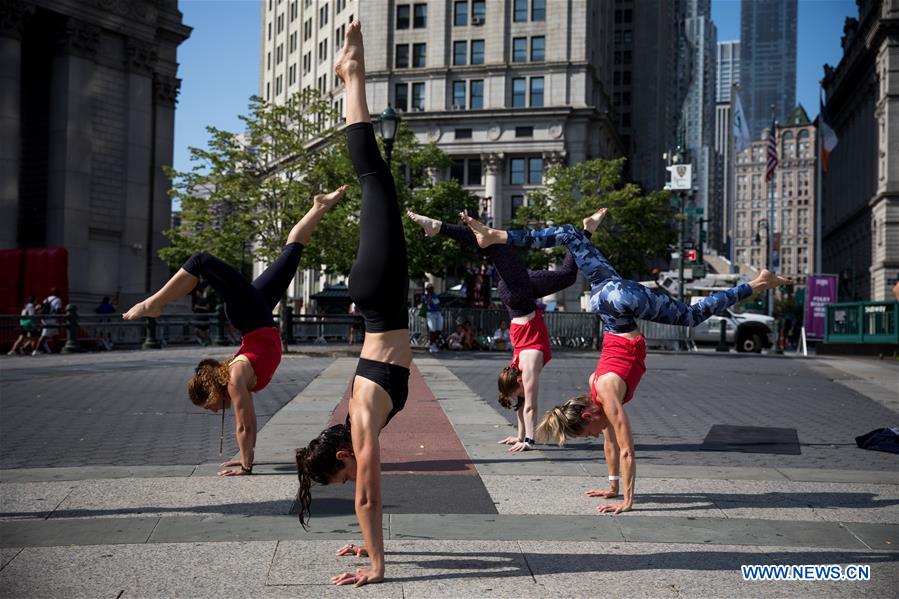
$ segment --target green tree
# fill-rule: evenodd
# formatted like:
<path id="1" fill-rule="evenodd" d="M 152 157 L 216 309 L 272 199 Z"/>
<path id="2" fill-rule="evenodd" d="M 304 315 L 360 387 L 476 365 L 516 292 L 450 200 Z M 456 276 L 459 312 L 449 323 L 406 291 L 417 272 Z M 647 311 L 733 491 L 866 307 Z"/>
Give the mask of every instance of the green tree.
<path id="1" fill-rule="evenodd" d="M 303 253 L 301 266 L 347 275 L 354 261 L 358 244 L 361 188 L 349 157 L 345 136 L 336 127 L 322 125 L 337 121 L 331 106 L 310 89 L 281 105 L 268 104 L 257 97 L 251 98 L 248 115 L 241 116 L 246 132 L 240 135 L 210 127 L 207 148 L 190 148 L 193 167 L 184 173 L 170 169 L 166 172 L 173 181 L 172 198 L 181 202 L 182 225 L 166 232 L 172 244 L 160 251 L 161 258 L 175 267 L 195 251 L 208 251 L 233 264 L 244 264 L 251 256 L 270 263 L 280 252 L 288 232 L 310 206 L 310 197 L 349 183 L 346 197 L 326 214 Z M 438 219 L 455 219 L 459 210 L 475 208 L 478 200 L 454 182 L 432 180 L 431 173 L 444 171 L 450 158 L 434 144 L 420 145 L 412 131 L 402 122 L 394 145 L 392 167 L 400 210 L 412 209 Z M 411 277 L 420 278 L 427 272 L 439 273 L 470 256 L 463 248 L 424 236 L 404 215 Z"/>
<path id="2" fill-rule="evenodd" d="M 528 194 L 528 205 L 519 209 L 512 224 L 514 228 L 570 223 L 580 227 L 582 219 L 604 206 L 610 209 L 603 225 L 592 237 L 592 241 L 610 260 L 618 272 L 627 277 L 639 278 L 647 273 L 649 261 L 666 253 L 677 238 L 668 191 L 645 192 L 637 185 L 623 182 L 624 159 L 611 160 L 596 159 L 571 166 L 551 166 L 544 173 L 545 186 Z M 531 266 L 541 268 L 561 258 L 562 249 L 551 252 L 532 252 L 527 256 Z"/>

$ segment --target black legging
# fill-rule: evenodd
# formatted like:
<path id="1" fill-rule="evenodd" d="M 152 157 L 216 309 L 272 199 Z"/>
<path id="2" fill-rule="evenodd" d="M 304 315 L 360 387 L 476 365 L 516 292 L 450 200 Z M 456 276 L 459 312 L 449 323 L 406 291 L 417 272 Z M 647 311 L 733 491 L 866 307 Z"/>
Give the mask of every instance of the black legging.
<path id="1" fill-rule="evenodd" d="M 354 123 L 345 128 L 351 160 L 361 183 L 362 195 L 359 244 L 356 259 L 350 272 L 348 283 L 350 295 L 362 314 L 367 332 L 382 332 L 408 328 L 408 293 L 407 254 L 403 227 L 393 178 L 379 151 L 371 123 Z"/>
<path id="2" fill-rule="evenodd" d="M 556 270 L 528 270 L 521 256 L 512 246 L 504 244 L 494 244 L 483 250 L 491 259 L 499 277 L 497 285 L 497 294 L 512 318 L 527 315 L 535 310 L 537 299 L 555 293 L 572 285 L 577 278 L 577 266 L 572 256 L 568 251 L 560 268 Z M 451 238 L 466 246 L 479 248 L 475 236 L 467 226 L 444 223 L 441 224 L 440 234 Z"/>
<path id="3" fill-rule="evenodd" d="M 197 277 L 203 276 L 225 300 L 225 313 L 231 323 L 244 335 L 259 328 L 275 326 L 272 316 L 272 311 L 285 293 L 299 266 L 303 245 L 299 243 L 292 243 L 285 246 L 280 256 L 258 277 L 250 284 L 243 275 L 231 266 L 213 255 L 203 252 L 193 254 L 182 266 L 185 271 Z"/>

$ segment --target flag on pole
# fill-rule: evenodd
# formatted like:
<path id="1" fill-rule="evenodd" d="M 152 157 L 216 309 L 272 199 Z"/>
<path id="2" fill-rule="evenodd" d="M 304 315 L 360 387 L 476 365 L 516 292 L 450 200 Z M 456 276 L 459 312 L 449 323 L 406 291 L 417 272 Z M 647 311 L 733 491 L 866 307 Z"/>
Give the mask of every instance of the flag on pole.
<path id="1" fill-rule="evenodd" d="M 743 111 L 742 104 L 738 94 L 734 89 L 735 101 L 733 113 L 733 119 L 732 132 L 735 144 L 735 155 L 750 147 L 751 143 L 751 138 L 747 120 Z"/>
<path id="2" fill-rule="evenodd" d="M 778 164 L 777 146 L 776 139 L 776 122 L 772 121 L 767 140 L 767 158 L 765 179 L 766 183 L 772 181 L 774 178 L 775 170 Z"/>
<path id="3" fill-rule="evenodd" d="M 831 152 L 836 146 L 838 142 L 838 138 L 835 132 L 830 125 L 826 112 L 825 105 L 823 101 L 823 97 L 819 95 L 819 100 L 820 106 L 819 113 L 819 132 L 821 147 L 821 152 L 822 170 L 826 173 L 827 167 L 828 159 Z"/>

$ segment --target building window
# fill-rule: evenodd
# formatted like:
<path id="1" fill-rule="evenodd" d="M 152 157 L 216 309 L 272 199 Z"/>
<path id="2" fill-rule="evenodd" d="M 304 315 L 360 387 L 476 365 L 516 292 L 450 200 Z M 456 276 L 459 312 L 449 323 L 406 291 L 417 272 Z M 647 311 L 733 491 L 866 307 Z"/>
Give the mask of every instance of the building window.
<path id="1" fill-rule="evenodd" d="M 535 36 L 531 38 L 531 52 L 530 61 L 545 61 L 545 36 Z"/>
<path id="2" fill-rule="evenodd" d="M 533 137 L 533 126 L 519 126 L 515 128 L 515 138 L 528 138 Z"/>
<path id="3" fill-rule="evenodd" d="M 463 81 L 453 81 L 453 97 L 452 108 L 457 110 L 466 108 L 466 83 Z"/>
<path id="4" fill-rule="evenodd" d="M 531 21 L 545 21 L 546 11 L 546 0 L 532 0 Z"/>
<path id="5" fill-rule="evenodd" d="M 456 140 L 465 139 L 472 139 L 472 128 L 459 128 L 454 130 L 454 137 Z"/>
<path id="6" fill-rule="evenodd" d="M 510 161 L 510 184 L 515 185 L 523 185 L 525 182 L 525 158 L 512 158 Z"/>
<path id="7" fill-rule="evenodd" d="M 395 68 L 409 68 L 409 44 L 398 44 L 395 48 Z"/>
<path id="8" fill-rule="evenodd" d="M 413 44 L 413 62 L 412 66 L 418 68 L 426 66 L 426 43 L 421 43 L 419 44 Z"/>
<path id="9" fill-rule="evenodd" d="M 528 19 L 528 0 L 514 0 L 513 7 L 513 22 L 526 22 Z"/>
<path id="10" fill-rule="evenodd" d="M 396 30 L 404 29 L 408 29 L 410 24 L 410 5 L 406 4 L 399 4 L 396 8 Z"/>
<path id="11" fill-rule="evenodd" d="M 412 110 L 424 111 L 425 107 L 425 84 L 422 82 L 417 82 L 412 84 Z"/>
<path id="12" fill-rule="evenodd" d="M 484 64 L 485 58 L 485 45 L 484 40 L 471 40 L 471 57 L 470 64 L 475 65 Z"/>
<path id="13" fill-rule="evenodd" d="M 529 105 L 532 107 L 542 107 L 544 104 L 544 77 L 532 77 L 530 80 L 530 101 Z"/>
<path id="14" fill-rule="evenodd" d="M 408 83 L 399 83 L 395 85 L 395 93 L 394 102 L 397 109 L 401 111 L 408 111 Z"/>
<path id="15" fill-rule="evenodd" d="M 486 5 L 485 0 L 472 0 L 471 6 L 472 22 L 473 25 L 484 25 L 486 14 Z"/>
<path id="16" fill-rule="evenodd" d="M 450 179 L 456 180 L 461 185 L 465 185 L 465 161 L 462 159 L 455 159 L 451 161 L 450 170 Z"/>
<path id="17" fill-rule="evenodd" d="M 521 195 L 511 195 L 511 217 L 514 219 L 517 215 L 518 209 L 525 205 L 525 196 Z"/>
<path id="18" fill-rule="evenodd" d="M 527 38 L 523 37 L 513 38 L 512 51 L 512 62 L 525 62 L 527 59 Z"/>
<path id="19" fill-rule="evenodd" d="M 512 78 L 512 107 L 515 108 L 525 107 L 526 103 L 526 78 Z"/>
<path id="20" fill-rule="evenodd" d="M 458 1 L 454 2 L 454 18 L 453 22 L 454 26 L 466 26 L 468 23 L 468 0 Z"/>
<path id="21" fill-rule="evenodd" d="M 528 161 L 528 183 L 534 185 L 538 185 L 542 183 L 543 171 L 543 158 L 530 158 Z"/>
<path id="22" fill-rule="evenodd" d="M 414 13 L 413 28 L 427 28 L 427 4 L 414 4 Z"/>
<path id="23" fill-rule="evenodd" d="M 467 162 L 468 169 L 467 170 L 467 184 L 476 186 L 481 184 L 481 163 L 480 159 L 469 159 Z"/>
<path id="24" fill-rule="evenodd" d="M 463 65 L 467 64 L 467 57 L 468 47 L 467 41 L 455 41 L 453 44 L 453 65 Z"/>
<path id="25" fill-rule="evenodd" d="M 469 108 L 474 110 L 483 109 L 484 105 L 483 92 L 484 94 L 484 84 L 483 80 L 470 80 L 470 104 Z"/>

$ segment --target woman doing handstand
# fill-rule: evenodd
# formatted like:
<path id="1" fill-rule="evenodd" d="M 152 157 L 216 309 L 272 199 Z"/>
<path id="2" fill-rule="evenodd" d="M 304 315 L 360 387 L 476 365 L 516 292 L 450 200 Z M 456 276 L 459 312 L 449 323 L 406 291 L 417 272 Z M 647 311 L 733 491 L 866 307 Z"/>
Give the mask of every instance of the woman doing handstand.
<path id="1" fill-rule="evenodd" d="M 632 397 L 645 370 L 646 345 L 636 321 L 642 319 L 665 324 L 694 327 L 715 314 L 755 293 L 792 282 L 764 269 L 754 280 L 731 289 L 714 293 L 691 306 L 675 300 L 666 295 L 658 295 L 636 282 L 623 279 L 583 232 L 570 225 L 535 230 L 503 231 L 492 229 L 473 219 L 465 218 L 483 248 L 496 244 L 509 244 L 537 249 L 564 245 L 573 256 L 579 268 L 587 277 L 591 285 L 590 307 L 602 320 L 604 333 L 602 352 L 595 371 L 589 379 L 590 395 L 575 398 L 547 412 L 538 426 L 537 439 L 557 440 L 561 446 L 568 437 L 604 436 L 604 451 L 609 471 L 610 490 L 589 490 L 586 495 L 610 498 L 618 496 L 618 481 L 623 480 L 623 503 L 598 506 L 600 513 L 619 513 L 631 510 L 634 495 L 635 469 L 633 440 L 629 421 L 623 407 Z M 585 231 L 594 231 L 605 215 L 606 208 L 583 220 Z"/>
<path id="2" fill-rule="evenodd" d="M 197 285 L 200 276 L 204 277 L 225 300 L 225 312 L 229 320 L 243 334 L 240 348 L 232 359 L 222 362 L 212 359 L 201 360 L 188 384 L 188 395 L 195 405 L 214 412 L 233 405 L 240 458 L 221 464 L 225 468 L 238 467 L 217 472 L 221 476 L 244 475 L 252 473 L 257 426 L 252 393 L 260 391 L 269 384 L 281 360 L 282 352 L 280 333 L 273 320 L 272 311 L 282 297 L 297 271 L 303 247 L 307 244 L 325 212 L 343 196 L 346 185 L 328 194 L 314 196 L 312 207 L 288 234 L 287 242 L 280 256 L 251 284 L 240 272 L 216 257 L 204 252 L 193 254 L 166 284 L 154 295 L 135 305 L 122 316 L 126 320 L 159 316 L 164 306 L 189 294 Z"/>
<path id="3" fill-rule="evenodd" d="M 494 244 L 485 249 L 492 260 L 500 279 L 497 285 L 497 294 L 509 313 L 511 320 L 510 338 L 513 348 L 512 362 L 501 371 L 498 380 L 499 404 L 517 411 L 518 435 L 500 440 L 500 444 L 512 445 L 510 452 L 534 450 L 535 423 L 538 406 L 539 378 L 541 371 L 551 359 L 549 334 L 540 310 L 536 309 L 536 300 L 571 286 L 576 281 L 577 267 L 569 251 L 559 270 L 528 270 L 519 252 L 507 244 Z M 428 236 L 440 234 L 451 238 L 465 246 L 479 248 L 477 240 L 468 226 L 450 224 L 409 212 L 408 216 L 421 227 Z"/>
<path id="4" fill-rule="evenodd" d="M 305 526 L 310 515 L 311 485 L 355 481 L 355 509 L 365 543 L 363 547 L 348 544 L 336 553 L 370 557 L 369 567 L 341 573 L 330 580 L 337 585 L 354 584 L 358 586 L 383 580 L 385 572 L 382 514 L 379 432 L 404 407 L 408 392 L 409 369 L 412 359 L 408 328 L 408 292 L 407 255 L 402 221 L 393 178 L 378 149 L 366 100 L 362 35 L 360 21 L 354 21 L 347 29 L 344 48 L 334 68 L 343 81 L 346 91 L 346 133 L 350 156 L 361 184 L 362 196 L 359 245 L 356 260 L 349 275 L 349 292 L 364 318 L 365 336 L 351 390 L 347 422 L 326 429 L 306 447 L 296 451 L 299 485 L 298 498 L 300 523 Z"/>

